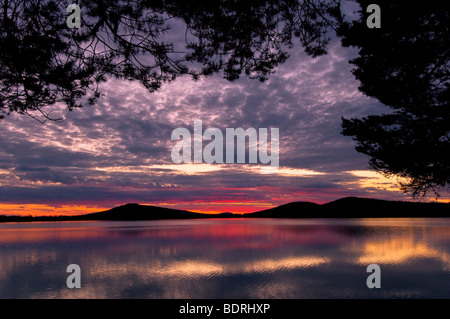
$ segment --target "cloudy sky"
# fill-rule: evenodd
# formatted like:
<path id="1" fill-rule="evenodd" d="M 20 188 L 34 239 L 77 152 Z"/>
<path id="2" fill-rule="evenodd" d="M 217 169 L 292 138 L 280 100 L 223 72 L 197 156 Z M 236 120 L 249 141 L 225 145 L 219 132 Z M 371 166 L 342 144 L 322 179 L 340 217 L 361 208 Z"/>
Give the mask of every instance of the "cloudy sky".
<path id="1" fill-rule="evenodd" d="M 358 53 L 352 48 L 342 48 L 337 40 L 332 40 L 327 55 L 314 59 L 307 56 L 299 45 L 290 50 L 290 57 L 265 83 L 244 78 L 234 82 L 225 81 L 220 74 L 194 82 L 186 76 L 164 86 L 158 93 L 148 93 L 139 83 L 111 80 L 102 85 L 103 97 L 97 105 L 69 112 L 55 105 L 51 116 L 64 118 L 63 123 L 49 122 L 42 124 L 29 117 L 12 114 L 1 121 L 0 134 L 0 214 L 77 214 L 98 211 L 131 202 L 206 212 L 251 212 L 295 201 L 308 201 L 323 203 L 347 196 L 355 196 L 397 200 L 411 200 L 398 189 L 395 179 L 386 179 L 370 170 L 367 157 L 355 151 L 353 139 L 341 135 L 341 117 L 349 118 L 389 112 L 388 108 L 359 92 L 348 61 Z M 192 133 L 194 120 L 202 120 L 204 129 L 215 127 L 225 132 L 225 128 L 279 128 L 280 146 L 278 171 L 269 174 L 260 168 L 264 164 L 173 164 L 171 151 L 176 142 L 171 140 L 171 132 L 178 127 L 187 127 Z M 448 193 L 443 193 L 441 200 L 448 200 Z"/>

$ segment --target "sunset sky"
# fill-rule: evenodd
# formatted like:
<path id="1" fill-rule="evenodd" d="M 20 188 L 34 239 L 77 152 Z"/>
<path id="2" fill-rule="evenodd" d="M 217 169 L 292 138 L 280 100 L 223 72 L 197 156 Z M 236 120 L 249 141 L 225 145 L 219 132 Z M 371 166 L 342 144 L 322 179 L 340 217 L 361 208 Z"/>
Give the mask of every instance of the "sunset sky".
<path id="1" fill-rule="evenodd" d="M 29 117 L 12 114 L 0 121 L 0 214 L 50 215 L 55 214 L 79 214 L 93 212 L 132 202 L 208 213 L 227 212 L 252 212 L 295 201 L 329 202 L 347 196 L 367 197 L 394 200 L 412 200 L 398 189 L 395 179 L 387 179 L 369 170 L 367 157 L 355 151 L 353 139 L 341 135 L 341 117 L 349 118 L 390 112 L 389 108 L 358 92 L 358 82 L 351 73 L 352 66 L 347 62 L 358 53 L 354 48 L 342 48 L 338 40 L 331 40 L 328 55 L 313 59 L 307 56 L 298 43 L 290 52 L 290 57 L 265 83 L 245 78 L 232 82 L 225 81 L 220 74 L 194 82 L 186 76 L 164 86 L 159 92 L 149 93 L 139 83 L 111 80 L 102 85 L 103 96 L 96 105 L 69 112 L 56 104 L 50 116 L 64 118 L 63 123 L 47 122 L 43 124 Z M 225 132 L 225 128 L 279 128 L 280 147 L 278 171 L 270 174 L 261 169 L 262 164 L 173 164 L 170 151 L 176 142 L 171 140 L 171 132 L 178 127 L 187 127 L 192 133 L 194 120 L 203 120 L 203 130 L 214 127 Z M 448 193 L 442 193 L 440 200 L 449 201 Z"/>

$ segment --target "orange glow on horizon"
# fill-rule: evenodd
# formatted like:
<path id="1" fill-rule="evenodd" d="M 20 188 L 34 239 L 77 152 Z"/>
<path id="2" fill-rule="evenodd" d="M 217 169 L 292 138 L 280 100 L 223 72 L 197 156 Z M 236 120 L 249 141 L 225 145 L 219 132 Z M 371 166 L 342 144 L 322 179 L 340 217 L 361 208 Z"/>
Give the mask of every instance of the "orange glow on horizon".
<path id="1" fill-rule="evenodd" d="M 44 204 L 0 204 L 0 215 L 29 216 L 37 217 L 42 216 L 57 216 L 61 215 L 66 216 L 81 215 L 99 212 L 108 210 L 118 206 L 124 205 L 125 203 L 117 205 L 105 203 L 98 205 L 78 205 L 64 204 L 60 205 Z M 192 212 L 208 214 L 219 214 L 227 212 L 238 214 L 250 213 L 276 207 L 268 203 L 249 202 L 249 203 L 226 201 L 224 202 L 207 202 L 185 203 L 138 203 L 141 205 L 154 206 L 184 210 Z"/>
<path id="2" fill-rule="evenodd" d="M 51 216 L 66 215 L 64 216 L 80 215 L 108 210 L 113 207 L 97 206 L 77 205 L 63 204 L 65 205 L 37 204 L 0 204 L 0 215 L 32 216 L 36 217 L 39 216 Z"/>

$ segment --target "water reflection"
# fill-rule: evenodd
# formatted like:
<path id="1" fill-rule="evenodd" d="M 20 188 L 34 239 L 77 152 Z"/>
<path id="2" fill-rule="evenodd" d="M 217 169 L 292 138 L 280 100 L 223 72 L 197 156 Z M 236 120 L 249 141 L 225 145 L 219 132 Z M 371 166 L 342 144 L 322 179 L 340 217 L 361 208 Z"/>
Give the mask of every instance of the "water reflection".
<path id="1" fill-rule="evenodd" d="M 227 220 L 116 222 L 89 222 L 0 224 L 0 298 L 373 298 L 449 298 L 450 270 L 449 264 L 450 244 L 450 222 L 446 220 L 427 219 L 415 220 L 320 220 L 228 219 Z M 365 282 L 367 277 L 366 268 L 369 263 L 378 263 L 382 270 L 382 289 L 367 289 Z M 67 276 L 66 267 L 72 263 L 80 265 L 82 272 L 82 289 L 68 289 L 65 285 Z"/>
<path id="2" fill-rule="evenodd" d="M 365 242 L 359 257 L 354 261 L 363 265 L 374 263 L 403 264 L 414 258 L 433 258 L 441 261 L 446 269 L 448 268 L 450 259 L 447 251 L 435 247 L 428 241 L 432 235 L 429 229 L 420 229 L 408 228 L 390 235 L 388 238 L 378 238 L 369 242 Z M 355 247 L 358 252 L 362 247 Z"/>

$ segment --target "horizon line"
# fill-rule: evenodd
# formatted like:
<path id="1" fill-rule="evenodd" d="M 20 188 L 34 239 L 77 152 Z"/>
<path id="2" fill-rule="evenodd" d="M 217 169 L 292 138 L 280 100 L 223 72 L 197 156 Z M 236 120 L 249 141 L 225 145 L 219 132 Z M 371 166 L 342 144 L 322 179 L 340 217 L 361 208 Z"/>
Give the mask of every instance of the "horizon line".
<path id="1" fill-rule="evenodd" d="M 450 204 L 450 202 L 436 201 L 438 200 L 424 202 L 420 199 L 411 201 L 399 200 L 395 200 L 376 198 L 352 196 L 345 196 L 337 199 L 322 203 L 318 203 L 306 200 L 302 201 L 293 201 L 270 207 L 252 212 L 236 212 L 228 211 L 218 212 L 202 211 L 194 209 L 194 210 L 167 207 L 151 204 L 142 204 L 134 202 L 130 202 L 103 209 L 80 214 L 64 215 L 65 214 L 57 215 L 58 214 L 50 215 L 36 215 L 30 214 L 26 215 L 14 214 L 2 214 L 0 211 L 0 216 L 7 217 L 41 218 L 65 218 L 63 217 L 73 218 L 105 212 L 109 211 L 113 209 L 123 207 L 129 205 L 134 205 L 151 207 L 182 211 L 188 213 L 193 213 L 205 215 L 213 215 L 211 216 L 226 214 L 232 214 L 238 216 L 244 216 L 242 215 L 257 213 L 295 203 L 308 203 L 321 206 L 345 199 L 353 199 L 372 200 L 390 202 L 406 203 L 425 204 L 429 203 L 442 204 Z"/>

